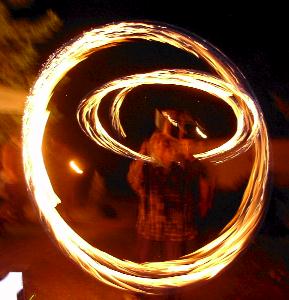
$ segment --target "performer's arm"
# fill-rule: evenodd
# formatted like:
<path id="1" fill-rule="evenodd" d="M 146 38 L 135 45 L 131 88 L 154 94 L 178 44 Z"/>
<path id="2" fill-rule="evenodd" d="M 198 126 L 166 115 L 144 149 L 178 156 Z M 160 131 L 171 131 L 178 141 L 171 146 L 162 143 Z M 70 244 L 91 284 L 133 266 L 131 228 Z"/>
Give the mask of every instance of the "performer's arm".
<path id="1" fill-rule="evenodd" d="M 210 175 L 207 169 L 204 168 L 204 171 L 200 178 L 199 184 L 200 200 L 199 204 L 200 216 L 204 218 L 207 214 L 210 208 L 212 208 L 213 197 L 214 195 L 215 184 L 213 176 Z"/>
<path id="2" fill-rule="evenodd" d="M 144 185 L 143 180 L 144 182 L 144 174 L 143 170 L 144 162 L 143 160 L 135 160 L 130 164 L 129 171 L 127 177 L 129 183 L 133 190 L 140 196 L 142 196 L 145 192 Z M 140 152 L 142 154 L 146 154 L 147 150 L 147 142 L 144 142 L 141 147 Z"/>

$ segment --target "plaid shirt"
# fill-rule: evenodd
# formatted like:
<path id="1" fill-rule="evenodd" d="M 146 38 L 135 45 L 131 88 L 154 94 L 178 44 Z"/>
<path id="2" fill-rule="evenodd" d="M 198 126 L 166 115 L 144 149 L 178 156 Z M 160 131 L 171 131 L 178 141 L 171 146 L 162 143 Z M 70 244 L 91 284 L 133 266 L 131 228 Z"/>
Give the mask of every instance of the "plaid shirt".
<path id="1" fill-rule="evenodd" d="M 192 161 L 184 160 L 181 166 L 173 161 L 167 168 L 154 164 L 146 163 L 139 160 L 135 161 L 131 164 L 128 176 L 128 180 L 134 190 L 140 198 L 139 205 L 137 225 L 137 233 L 150 240 L 163 241 L 180 241 L 193 239 L 197 235 L 196 224 L 196 218 L 198 215 L 200 203 L 200 178 L 205 176 L 205 171 L 203 165 L 196 159 Z M 149 142 L 144 143 L 141 150 L 142 153 L 148 153 L 150 149 L 150 141 L 157 137 L 153 136 Z M 161 135 L 161 133 L 156 134 Z"/>

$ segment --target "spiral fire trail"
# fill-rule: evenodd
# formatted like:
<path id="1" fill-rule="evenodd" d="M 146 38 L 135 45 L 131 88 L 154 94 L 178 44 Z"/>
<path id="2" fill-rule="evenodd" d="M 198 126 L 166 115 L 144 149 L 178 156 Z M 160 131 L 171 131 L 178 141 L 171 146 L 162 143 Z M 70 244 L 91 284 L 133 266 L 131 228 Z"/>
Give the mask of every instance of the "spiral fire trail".
<path id="1" fill-rule="evenodd" d="M 148 293 L 159 293 L 167 288 L 182 286 L 211 278 L 227 266 L 245 247 L 254 233 L 264 212 L 264 192 L 267 179 L 269 158 L 267 130 L 259 107 L 255 99 L 242 83 L 244 78 L 228 60 L 212 46 L 198 38 L 179 31 L 174 28 L 153 23 L 124 22 L 108 25 L 86 32 L 76 40 L 65 46 L 50 57 L 32 89 L 27 101 L 23 123 L 23 157 L 26 180 L 41 214 L 58 242 L 68 255 L 86 271 L 96 278 L 119 288 Z M 81 126 L 88 136 L 101 146 L 124 156 L 153 162 L 152 158 L 136 152 L 115 140 L 103 128 L 98 117 L 98 108 L 104 96 L 113 91 L 118 91 L 111 109 L 112 118 L 114 126 L 121 134 L 125 136 L 119 117 L 120 108 L 127 94 L 135 87 L 146 84 L 161 84 L 180 85 L 210 93 L 230 105 L 237 119 L 237 131 L 229 141 L 217 148 L 195 155 L 200 159 L 207 159 L 219 163 L 237 156 L 250 148 L 254 148 L 255 156 L 251 173 L 241 204 L 235 216 L 217 238 L 198 250 L 177 260 L 139 264 L 116 258 L 92 246 L 84 240 L 65 222 L 55 208 L 61 201 L 54 192 L 47 174 L 42 154 L 42 140 L 49 113 L 47 107 L 55 87 L 67 72 L 92 53 L 104 48 L 111 47 L 121 43 L 134 41 L 139 39 L 164 43 L 183 50 L 205 61 L 214 70 L 218 77 L 190 70 L 177 69 L 173 70 L 159 70 L 149 73 L 132 75 L 114 80 L 101 87 L 81 103 L 78 113 L 78 118 Z"/>

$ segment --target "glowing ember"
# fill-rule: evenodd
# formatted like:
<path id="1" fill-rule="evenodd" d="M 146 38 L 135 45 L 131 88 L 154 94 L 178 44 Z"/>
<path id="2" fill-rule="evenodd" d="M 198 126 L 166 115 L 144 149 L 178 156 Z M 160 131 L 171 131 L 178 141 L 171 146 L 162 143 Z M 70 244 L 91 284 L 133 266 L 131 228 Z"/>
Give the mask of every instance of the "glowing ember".
<path id="1" fill-rule="evenodd" d="M 159 293 L 169 287 L 178 287 L 208 279 L 214 276 L 227 266 L 245 247 L 254 233 L 264 212 L 264 193 L 268 170 L 268 160 L 269 156 L 267 130 L 259 107 L 253 96 L 242 83 L 244 79 L 222 54 L 210 45 L 198 38 L 181 32 L 174 28 L 151 23 L 123 23 L 109 25 L 86 32 L 79 38 L 57 52 L 50 58 L 32 89 L 26 105 L 23 128 L 24 147 L 23 151 L 25 174 L 28 185 L 34 195 L 35 202 L 62 249 L 84 269 L 96 278 L 116 287 L 148 293 Z M 92 96 L 82 102 L 79 109 L 78 118 L 84 131 L 98 144 L 121 155 L 152 162 L 153 158 L 138 153 L 114 140 L 103 128 L 98 117 L 98 108 L 104 96 L 113 91 L 118 91 L 111 109 L 113 125 L 121 134 L 125 136 L 119 117 L 120 108 L 127 94 L 135 87 L 146 84 L 161 84 L 180 85 L 207 92 L 226 102 L 233 110 L 237 119 L 237 131 L 229 141 L 217 148 L 195 155 L 198 159 L 208 159 L 213 162 L 218 163 L 232 158 L 247 150 L 252 146 L 255 152 L 255 157 L 250 178 L 239 208 L 235 216 L 218 237 L 200 249 L 176 260 L 140 264 L 116 258 L 92 246 L 75 233 L 61 217 L 55 207 L 61 201 L 54 192 L 45 168 L 41 149 L 44 131 L 49 114 L 47 107 L 55 87 L 67 72 L 93 52 L 125 42 L 130 42 L 136 39 L 151 40 L 168 44 L 188 52 L 206 61 L 217 74 L 219 78 L 189 70 L 159 70 L 149 73 L 132 75 L 112 81 L 95 91 Z"/>
<path id="2" fill-rule="evenodd" d="M 80 169 L 78 165 L 77 165 L 75 161 L 71 160 L 69 163 L 70 166 L 72 170 L 73 170 L 78 174 L 83 174 L 83 170 Z"/>

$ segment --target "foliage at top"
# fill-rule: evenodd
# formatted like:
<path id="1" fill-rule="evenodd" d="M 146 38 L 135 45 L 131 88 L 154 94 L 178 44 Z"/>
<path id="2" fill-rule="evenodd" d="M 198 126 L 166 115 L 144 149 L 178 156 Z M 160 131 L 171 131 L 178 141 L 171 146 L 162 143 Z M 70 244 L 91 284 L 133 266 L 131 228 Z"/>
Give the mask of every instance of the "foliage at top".
<path id="1" fill-rule="evenodd" d="M 0 80 L 0 84 L 14 88 L 30 89 L 29 88 L 35 77 L 36 65 L 39 56 L 36 47 L 37 44 L 44 43 L 49 38 L 60 28 L 61 22 L 55 13 L 50 10 L 47 11 L 45 15 L 35 20 L 21 19 L 13 19 L 8 9 L 4 4 L 0 2 Z"/>

